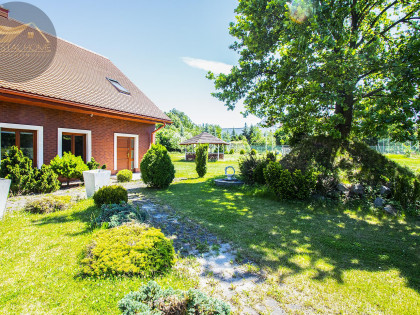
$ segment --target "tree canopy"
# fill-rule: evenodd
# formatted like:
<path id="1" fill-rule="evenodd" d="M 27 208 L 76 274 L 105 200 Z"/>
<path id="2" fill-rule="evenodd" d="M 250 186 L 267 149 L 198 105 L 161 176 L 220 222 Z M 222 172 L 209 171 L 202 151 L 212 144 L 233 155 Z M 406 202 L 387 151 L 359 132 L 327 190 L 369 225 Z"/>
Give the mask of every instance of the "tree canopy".
<path id="1" fill-rule="evenodd" d="M 300 134 L 324 135 L 345 138 L 356 136 L 360 138 L 389 134 L 394 140 L 409 140 L 416 136 L 420 110 L 419 92 L 420 70 L 420 41 L 419 30 L 420 2 L 405 0 L 332 0 L 317 1 L 293 0 L 288 3 L 284 0 L 240 0 L 236 12 L 236 21 L 230 25 L 230 32 L 236 39 L 231 48 L 239 53 L 240 58 L 229 74 L 208 75 L 215 83 L 216 91 L 213 95 L 225 103 L 228 108 L 233 109 L 238 101 L 244 100 L 246 115 L 251 113 L 265 120 L 267 127 L 281 122 L 285 132 Z"/>

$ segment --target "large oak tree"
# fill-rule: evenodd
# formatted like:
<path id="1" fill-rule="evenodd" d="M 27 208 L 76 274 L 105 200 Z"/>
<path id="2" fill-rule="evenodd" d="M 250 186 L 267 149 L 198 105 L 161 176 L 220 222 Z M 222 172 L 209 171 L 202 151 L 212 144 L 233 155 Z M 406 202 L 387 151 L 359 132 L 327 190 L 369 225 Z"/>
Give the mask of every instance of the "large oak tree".
<path id="1" fill-rule="evenodd" d="M 267 125 L 281 124 L 294 133 L 304 132 L 316 135 L 325 135 L 344 138 L 354 135 L 360 137 L 377 136 L 388 134 L 401 141 L 415 137 L 420 111 L 419 91 L 420 73 L 420 23 L 420 0 L 336 0 L 312 1 L 296 0 L 289 3 L 283 0 L 240 0 L 236 12 L 236 21 L 230 25 L 230 33 L 237 39 L 231 47 L 240 54 L 238 63 L 229 74 L 209 74 L 209 78 L 214 80 L 217 92 L 213 94 L 231 109 L 242 99 L 245 105 L 245 114 L 251 113 L 265 120 Z"/>

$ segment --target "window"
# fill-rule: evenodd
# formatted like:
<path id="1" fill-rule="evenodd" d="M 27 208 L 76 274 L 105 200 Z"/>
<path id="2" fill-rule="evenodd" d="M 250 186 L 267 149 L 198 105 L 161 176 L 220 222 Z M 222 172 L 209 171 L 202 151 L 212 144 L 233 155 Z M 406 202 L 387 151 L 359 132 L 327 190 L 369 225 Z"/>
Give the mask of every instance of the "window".
<path id="1" fill-rule="evenodd" d="M 37 135 L 36 131 L 26 130 L 11 129 L 1 128 L 0 148 L 1 150 L 1 159 L 5 158 L 5 154 L 11 150 L 12 146 L 16 146 L 22 151 L 24 155 L 28 157 L 33 161 L 33 165 L 36 166 L 37 164 Z"/>
<path id="2" fill-rule="evenodd" d="M 62 153 L 67 152 L 69 152 L 76 156 L 80 156 L 86 163 L 86 136 L 85 134 L 81 134 L 63 133 L 62 136 Z"/>
<path id="3" fill-rule="evenodd" d="M 130 95 L 130 92 L 125 88 L 116 80 L 108 78 L 107 78 L 110 83 L 121 93 L 125 94 Z"/>

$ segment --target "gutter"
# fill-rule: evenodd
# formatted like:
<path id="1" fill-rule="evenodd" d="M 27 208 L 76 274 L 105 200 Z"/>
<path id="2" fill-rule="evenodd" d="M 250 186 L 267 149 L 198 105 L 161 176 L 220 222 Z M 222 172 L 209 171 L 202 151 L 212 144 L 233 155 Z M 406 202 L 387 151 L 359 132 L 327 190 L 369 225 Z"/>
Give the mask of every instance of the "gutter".
<path id="1" fill-rule="evenodd" d="M 165 121 L 162 126 L 157 129 L 153 131 L 152 130 L 151 137 L 151 144 L 155 144 L 155 133 L 160 130 L 164 128 L 167 124 Z"/>

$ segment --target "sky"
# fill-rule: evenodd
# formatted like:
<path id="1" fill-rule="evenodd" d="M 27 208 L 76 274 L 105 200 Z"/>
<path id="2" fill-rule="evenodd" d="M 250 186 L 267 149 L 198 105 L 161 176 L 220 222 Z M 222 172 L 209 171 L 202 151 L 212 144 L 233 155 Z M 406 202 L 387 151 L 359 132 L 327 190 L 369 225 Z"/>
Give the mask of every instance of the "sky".
<path id="1" fill-rule="evenodd" d="M 241 114 L 242 105 L 238 105 L 234 111 L 228 111 L 224 104 L 210 95 L 215 91 L 213 82 L 205 78 L 207 71 L 228 72 L 238 59 L 238 54 L 228 48 L 235 40 L 229 34 L 229 23 L 234 21 L 237 0 L 164 0 L 78 1 L 27 0 L 27 2 L 36 6 L 46 13 L 54 25 L 57 36 L 68 41 L 107 57 L 129 77 L 159 108 L 165 111 L 175 108 L 184 112 L 197 124 L 208 123 L 217 124 L 225 128 L 242 127 L 246 121 L 248 125 L 257 123 L 261 120 L 251 115 L 245 119 Z"/>

